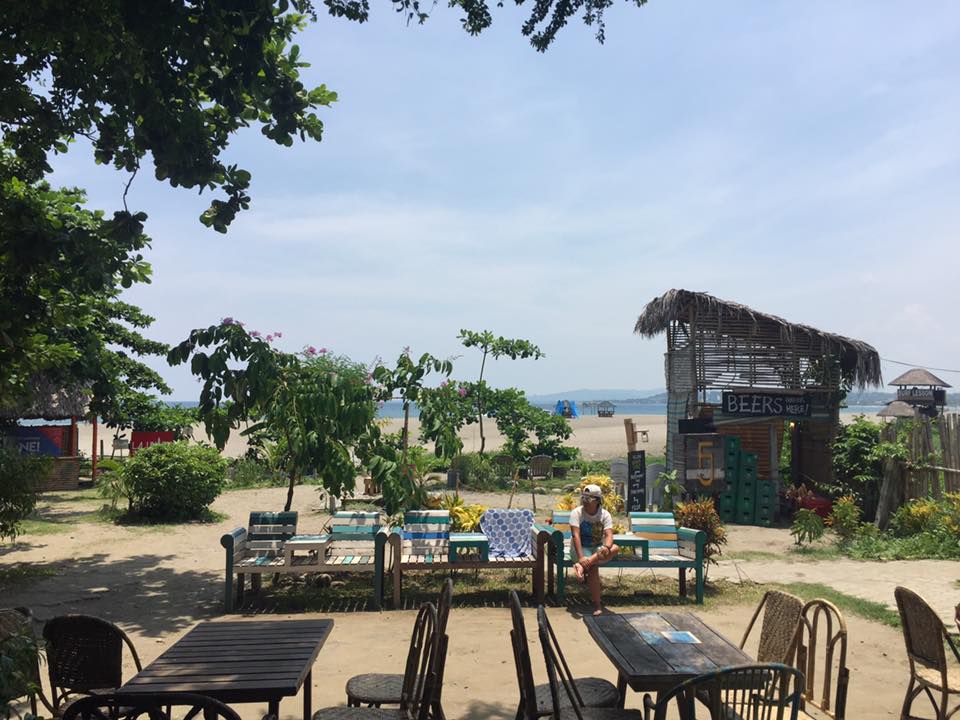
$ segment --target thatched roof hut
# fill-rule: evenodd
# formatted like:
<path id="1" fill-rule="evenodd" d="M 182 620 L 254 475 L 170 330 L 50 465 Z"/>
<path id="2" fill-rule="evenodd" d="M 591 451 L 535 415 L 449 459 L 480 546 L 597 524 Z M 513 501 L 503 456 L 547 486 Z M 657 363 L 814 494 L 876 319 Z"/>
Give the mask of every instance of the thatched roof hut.
<path id="1" fill-rule="evenodd" d="M 855 386 L 861 388 L 882 383 L 880 360 L 877 350 L 867 343 L 788 321 L 775 315 L 759 312 L 741 304 L 720 299 L 706 293 L 673 288 L 648 303 L 636 322 L 634 331 L 641 336 L 650 337 L 667 332 L 669 349 L 697 345 L 698 385 L 702 387 L 728 387 L 740 385 L 782 387 L 821 387 L 832 390 L 840 385 L 841 374 L 832 372 L 825 360 L 836 362 L 843 376 L 850 377 Z"/>
<path id="2" fill-rule="evenodd" d="M 31 383 L 30 391 L 25 400 L 9 406 L 0 406 L 0 419 L 7 420 L 30 419 L 63 420 L 75 417 L 83 417 L 88 414 L 91 392 L 88 386 L 78 385 L 65 388 L 44 377 L 36 377 Z"/>
<path id="3" fill-rule="evenodd" d="M 917 408 L 903 401 L 897 400 L 889 403 L 881 411 L 876 414 L 880 417 L 891 418 L 914 418 L 918 416 Z"/>
<path id="4" fill-rule="evenodd" d="M 912 368 L 887 384 L 891 386 L 929 386 L 945 388 L 952 387 L 927 370 L 920 368 Z"/>

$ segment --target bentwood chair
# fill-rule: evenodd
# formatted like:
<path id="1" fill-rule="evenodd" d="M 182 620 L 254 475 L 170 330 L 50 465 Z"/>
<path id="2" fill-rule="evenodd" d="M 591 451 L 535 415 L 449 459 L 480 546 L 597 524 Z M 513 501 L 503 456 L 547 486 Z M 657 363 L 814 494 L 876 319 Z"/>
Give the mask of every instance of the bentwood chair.
<path id="1" fill-rule="evenodd" d="M 588 707 L 583 705 L 575 685 L 568 676 L 569 670 L 560 660 L 561 654 L 544 607 L 539 605 L 537 612 L 538 620 L 538 634 L 546 666 L 548 676 L 553 720 L 562 720 L 569 718 L 579 720 L 641 720 L 640 710 L 627 710 L 614 707 Z M 531 680 L 527 687 L 533 684 Z"/>
<path id="2" fill-rule="evenodd" d="M 129 649 L 138 672 L 142 666 L 135 648 L 127 635 L 117 626 L 100 618 L 84 615 L 65 615 L 52 618 L 44 625 L 43 634 L 46 644 L 52 711 L 57 715 L 61 705 L 70 694 L 94 695 L 119 688 L 122 684 L 123 645 Z"/>
<path id="3" fill-rule="evenodd" d="M 766 592 L 757 607 L 748 625 L 740 644 L 741 650 L 745 647 L 751 632 L 761 612 L 763 613 L 758 649 L 755 656 L 759 663 L 773 663 L 792 664 L 798 639 L 801 614 L 803 609 L 803 601 L 791 594 L 775 590 Z"/>
<path id="4" fill-rule="evenodd" d="M 432 603 L 426 603 L 421 606 L 414 626 L 404 672 L 399 707 L 395 709 L 350 706 L 323 708 L 314 713 L 313 720 L 429 720 L 435 711 L 435 702 L 438 698 L 447 647 L 447 637 L 439 633 L 439 622 L 436 610 Z"/>
<path id="5" fill-rule="evenodd" d="M 800 629 L 797 650 L 797 668 L 805 675 L 805 685 L 802 695 L 801 710 L 806 711 L 811 705 L 832 720 L 844 720 L 849 677 L 849 670 L 846 663 L 848 636 L 845 620 L 839 609 L 827 600 L 815 599 L 805 603 L 801 614 Z M 822 658 L 822 664 L 819 669 L 820 685 L 817 689 L 818 663 Z M 800 717 L 807 717 L 802 711 Z"/>
<path id="6" fill-rule="evenodd" d="M 698 717 L 714 720 L 797 720 L 803 683 L 803 674 L 795 668 L 778 663 L 727 667 L 687 680 L 661 696 L 655 703 L 649 694 L 644 695 L 645 720 L 667 720 L 669 707 L 676 702 L 681 716 L 684 720 L 697 720 L 698 703 L 703 703 L 707 714 L 702 714 Z"/>
<path id="7" fill-rule="evenodd" d="M 52 713 L 52 708 L 42 693 L 39 667 L 39 663 L 42 647 L 33 632 L 31 612 L 25 608 L 0 608 L 0 655 L 11 662 L 11 668 L 16 672 L 10 679 L 11 683 L 0 691 L 0 702 L 8 702 L 24 696 L 28 696 L 32 715 L 37 716 L 37 696 Z"/>
<path id="8" fill-rule="evenodd" d="M 528 470 L 528 478 L 531 484 L 531 495 L 534 513 L 536 511 L 536 480 L 550 477 L 552 473 L 553 461 L 553 457 L 546 455 L 535 455 L 530 458 Z"/>
<path id="9" fill-rule="evenodd" d="M 896 587 L 895 592 L 911 675 L 901 712 L 901 720 L 914 720 L 915 716 L 910 714 L 914 701 L 920 693 L 925 693 L 935 711 L 937 720 L 945 720 L 960 711 L 960 704 L 949 710 L 950 695 L 960 695 L 960 652 L 950 638 L 945 626 L 938 615 L 919 595 L 904 587 Z M 954 657 L 948 657 L 945 650 L 948 645 Z"/>
<path id="10" fill-rule="evenodd" d="M 346 684 L 347 702 L 349 706 L 358 707 L 365 705 L 372 707 L 380 707 L 384 705 L 399 705 L 401 701 L 404 674 L 367 673 L 351 677 Z M 444 581 L 439 597 L 437 606 L 438 624 L 438 632 L 442 635 L 446 635 L 446 627 L 453 595 L 453 582 L 449 578 Z M 434 716 L 437 720 L 445 718 L 438 693 L 435 701 Z"/>
<path id="11" fill-rule="evenodd" d="M 161 720 L 170 720 L 170 707 L 188 707 L 187 717 L 200 717 L 204 720 L 240 720 L 240 716 L 232 709 L 221 702 L 206 696 L 188 693 L 167 692 L 169 693 L 132 693 L 99 695 L 82 698 L 70 703 L 64 712 L 62 720 Z"/>
<path id="12" fill-rule="evenodd" d="M 552 715 L 554 711 L 550 683 L 535 685 L 521 603 L 516 591 L 510 591 L 509 595 L 512 623 L 511 640 L 520 694 L 520 701 L 515 720 L 534 720 Z M 546 619 L 546 627 L 552 638 L 559 669 L 563 673 L 565 681 L 572 689 L 572 698 L 563 693 L 559 695 L 560 704 L 568 708 L 572 702 L 588 707 L 615 707 L 618 700 L 617 688 L 607 680 L 593 677 L 574 678 L 559 646 L 552 628 Z"/>

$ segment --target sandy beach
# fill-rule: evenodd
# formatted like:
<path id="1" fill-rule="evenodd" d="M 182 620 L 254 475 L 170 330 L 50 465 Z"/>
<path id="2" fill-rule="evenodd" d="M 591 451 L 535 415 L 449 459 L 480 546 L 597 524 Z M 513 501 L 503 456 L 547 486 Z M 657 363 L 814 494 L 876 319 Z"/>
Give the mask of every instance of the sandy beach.
<path id="1" fill-rule="evenodd" d="M 625 417 L 633 418 L 636 429 L 648 431 L 648 441 L 640 443 L 640 449 L 646 449 L 648 456 L 664 456 L 666 440 L 666 415 L 624 415 L 608 418 L 585 416 L 569 420 L 574 432 L 567 444 L 580 448 L 583 459 L 604 460 L 625 456 L 627 451 L 623 421 Z M 479 450 L 481 440 L 478 424 L 466 426 L 459 434 L 464 443 L 464 452 L 475 452 Z M 485 420 L 486 451 L 495 451 L 503 445 L 503 439 L 492 420 Z M 246 442 L 238 430 L 231 435 L 223 454 L 228 457 L 242 456 L 246 450 Z M 89 455 L 92 447 L 92 424 L 82 423 L 79 427 L 79 442 L 82 453 Z M 110 452 L 113 431 L 100 427 L 98 436 L 108 456 Z M 386 432 L 397 432 L 402 426 L 402 418 L 383 419 L 383 427 Z M 413 417 L 410 428 L 412 437 L 419 438 L 419 420 Z M 195 426 L 193 434 L 195 440 L 205 439 L 205 434 L 202 426 Z M 859 413 L 842 413 L 841 422 L 848 422 Z M 432 450 L 432 444 L 426 446 Z"/>

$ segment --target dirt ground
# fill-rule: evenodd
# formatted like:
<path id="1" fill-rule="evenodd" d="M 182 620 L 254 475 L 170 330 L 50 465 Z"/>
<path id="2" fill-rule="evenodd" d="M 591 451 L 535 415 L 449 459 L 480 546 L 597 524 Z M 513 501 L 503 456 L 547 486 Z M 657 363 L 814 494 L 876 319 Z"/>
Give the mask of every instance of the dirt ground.
<path id="1" fill-rule="evenodd" d="M 58 524 L 62 531 L 22 535 L 16 544 L 0 546 L 0 566 L 22 563 L 51 572 L 49 576 L 17 581 L 2 589 L 3 606 L 29 605 L 39 620 L 70 612 L 94 614 L 116 622 L 129 633 L 146 665 L 199 620 L 222 618 L 224 551 L 218 542 L 222 533 L 244 524 L 250 510 L 282 508 L 284 488 L 225 492 L 212 507 L 227 518 L 218 523 L 169 526 L 119 526 L 89 521 L 99 501 L 66 493 L 45 496 L 40 517 Z M 513 718 L 518 695 L 509 642 L 509 613 L 503 606 L 462 607 L 455 602 L 449 626 L 450 644 L 444 689 L 444 704 L 450 719 Z M 354 674 L 373 671 L 400 672 L 414 612 L 410 610 L 341 612 L 332 607 L 329 612 L 270 617 L 332 617 L 336 626 L 320 654 L 313 676 L 314 708 L 345 703 L 344 684 Z M 896 629 L 849 615 L 851 681 L 848 708 L 849 718 L 897 717 L 908 677 L 902 637 Z M 756 582 L 778 581 L 774 572 L 801 574 L 806 582 L 821 582 L 838 588 L 865 587 L 883 577 L 891 587 L 902 579 L 890 576 L 891 565 L 845 561 L 797 563 L 775 562 L 766 557 L 728 562 Z M 576 608 L 556 607 L 549 612 L 574 673 L 615 679 L 615 670 L 588 635 Z M 719 605 L 704 609 L 686 606 L 732 640 L 739 640 L 752 612 L 752 605 Z M 790 540 L 785 531 L 736 528 L 727 551 L 775 553 Z M 294 509 L 301 511 L 300 531 L 318 532 L 325 520 L 315 488 L 297 487 Z M 931 566 L 902 581 L 922 593 L 956 582 L 960 563 L 949 563 L 947 568 Z M 616 612 L 651 610 L 656 598 L 638 597 L 636 606 L 617 604 Z M 283 701 L 280 713 L 285 718 L 299 717 L 302 705 L 299 698 Z M 260 718 L 266 708 L 244 704 L 236 707 L 244 718 Z M 504 506 L 506 496 L 468 497 L 467 501 L 497 501 Z M 520 584 L 504 574 L 505 587 L 525 590 L 527 582 Z M 640 707 L 642 697 L 631 692 L 627 706 Z M 535 628 L 534 610 L 526 610 L 528 628 Z M 540 681 L 546 680 L 542 665 L 534 667 Z M 720 568 L 711 573 L 737 576 Z M 255 619 L 259 610 L 255 605 L 248 614 Z M 882 601 L 892 603 L 892 589 Z M 953 585 L 954 604 L 960 591 Z"/>

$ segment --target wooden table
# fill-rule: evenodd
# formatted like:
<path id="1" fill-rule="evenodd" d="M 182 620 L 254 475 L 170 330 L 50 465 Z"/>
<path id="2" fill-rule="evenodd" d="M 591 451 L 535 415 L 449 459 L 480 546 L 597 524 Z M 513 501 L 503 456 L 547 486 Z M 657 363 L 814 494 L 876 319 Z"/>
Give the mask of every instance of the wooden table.
<path id="1" fill-rule="evenodd" d="M 642 612 L 621 614 L 610 613 L 595 617 L 587 615 L 584 620 L 591 635 L 618 670 L 619 707 L 623 708 L 627 684 L 635 691 L 667 691 L 686 679 L 724 667 L 752 663 L 753 659 L 730 641 L 692 614 L 683 612 Z M 660 633 L 664 631 L 689 631 L 699 640 L 698 644 L 680 644 L 671 642 Z"/>
<path id="2" fill-rule="evenodd" d="M 302 685 L 304 720 L 311 719 L 312 667 L 334 624 L 334 620 L 269 620 L 250 622 L 201 622 L 149 665 L 128 681 L 119 691 L 124 693 L 188 692 L 206 695 L 227 703 L 267 702 L 270 714 L 279 717 L 280 698 L 296 696 Z"/>

